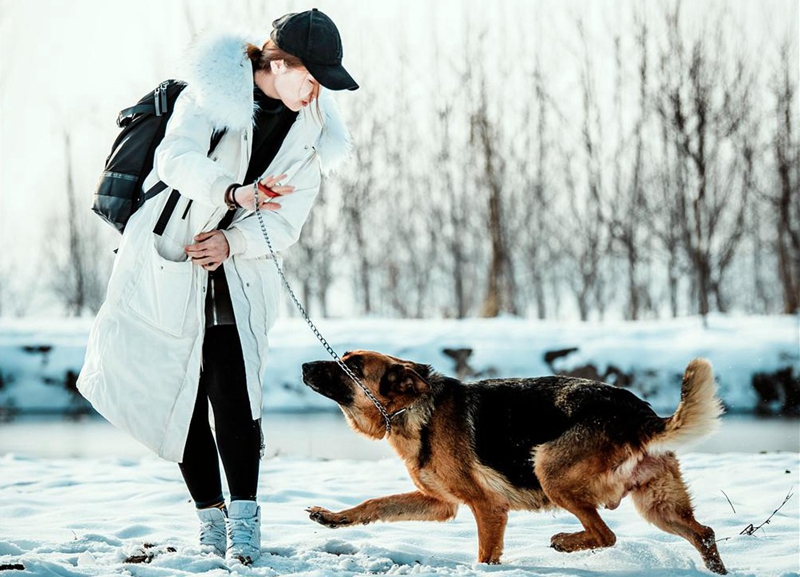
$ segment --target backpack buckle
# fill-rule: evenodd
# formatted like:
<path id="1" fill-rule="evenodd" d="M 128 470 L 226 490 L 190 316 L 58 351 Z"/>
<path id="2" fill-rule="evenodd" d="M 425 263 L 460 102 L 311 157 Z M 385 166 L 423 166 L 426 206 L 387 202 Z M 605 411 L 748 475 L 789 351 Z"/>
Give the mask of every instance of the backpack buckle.
<path id="1" fill-rule="evenodd" d="M 168 112 L 167 90 L 168 84 L 166 81 L 160 84 L 154 91 L 155 116 L 162 116 Z"/>

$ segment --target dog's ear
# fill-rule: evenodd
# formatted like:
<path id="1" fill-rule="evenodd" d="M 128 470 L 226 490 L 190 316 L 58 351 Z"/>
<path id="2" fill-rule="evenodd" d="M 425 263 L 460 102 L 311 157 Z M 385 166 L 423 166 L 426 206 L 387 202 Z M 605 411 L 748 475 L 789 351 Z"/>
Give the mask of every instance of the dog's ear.
<path id="1" fill-rule="evenodd" d="M 406 368 L 405 374 L 399 389 L 402 394 L 412 394 L 416 396 L 430 392 L 430 385 L 425 377 L 428 373 L 428 371 L 423 371 L 424 376 L 417 371 L 417 367 L 424 368 L 424 365 L 415 365 L 414 368 Z"/>
<path id="2" fill-rule="evenodd" d="M 427 383 L 430 377 L 433 372 L 433 368 L 429 365 L 425 365 L 417 363 L 412 364 L 412 370 L 421 378 Z"/>
<path id="3" fill-rule="evenodd" d="M 426 393 L 430 391 L 430 386 L 427 381 L 416 369 L 419 368 L 423 374 L 428 375 L 431 369 L 423 365 L 413 365 L 409 366 L 399 363 L 395 363 L 389 367 L 381 378 L 380 387 L 380 394 L 387 398 L 396 396 L 407 395 L 411 395 L 415 396 Z"/>

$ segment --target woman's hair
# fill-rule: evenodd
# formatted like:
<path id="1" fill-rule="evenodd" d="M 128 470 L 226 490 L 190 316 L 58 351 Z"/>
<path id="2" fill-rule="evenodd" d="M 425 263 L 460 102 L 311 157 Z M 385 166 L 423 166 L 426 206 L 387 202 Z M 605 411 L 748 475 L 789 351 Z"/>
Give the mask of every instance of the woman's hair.
<path id="1" fill-rule="evenodd" d="M 269 40 L 260 48 L 252 44 L 246 44 L 246 51 L 248 56 L 252 63 L 254 72 L 260 69 L 271 74 L 271 67 L 270 65 L 272 61 L 283 60 L 285 64 L 288 68 L 305 67 L 301 59 L 282 50 L 271 40 Z M 322 116 L 318 99 L 321 87 L 317 82 L 311 94 L 315 105 L 315 109 L 317 120 L 321 123 Z"/>

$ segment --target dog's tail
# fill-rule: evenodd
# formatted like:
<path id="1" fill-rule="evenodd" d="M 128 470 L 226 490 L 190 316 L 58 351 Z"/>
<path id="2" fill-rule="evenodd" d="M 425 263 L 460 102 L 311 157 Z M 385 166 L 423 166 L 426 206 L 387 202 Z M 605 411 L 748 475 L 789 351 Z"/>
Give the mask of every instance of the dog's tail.
<path id="1" fill-rule="evenodd" d="M 718 395 L 712 367 L 709 361 L 698 358 L 690 362 L 685 371 L 681 389 L 681 400 L 674 414 L 665 419 L 665 430 L 652 438 L 648 445 L 654 445 L 667 450 L 693 442 L 713 432 L 718 428 L 723 408 Z"/>

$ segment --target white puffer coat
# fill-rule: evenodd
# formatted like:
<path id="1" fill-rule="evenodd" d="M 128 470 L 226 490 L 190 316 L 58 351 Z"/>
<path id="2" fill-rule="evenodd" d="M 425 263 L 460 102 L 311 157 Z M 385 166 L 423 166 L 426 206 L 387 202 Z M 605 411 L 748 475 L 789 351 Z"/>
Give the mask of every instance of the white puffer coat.
<path id="1" fill-rule="evenodd" d="M 248 167 L 252 140 L 253 76 L 242 38 L 227 36 L 207 39 L 193 49 L 187 88 L 179 96 L 164 139 L 156 151 L 155 168 L 144 184 L 145 190 L 159 179 L 171 186 L 133 214 L 123 235 L 104 301 L 92 328 L 77 388 L 108 421 L 123 429 L 164 458 L 178 463 L 182 458 L 198 386 L 205 321 L 203 313 L 208 272 L 186 259 L 184 249 L 198 233 L 214 229 L 225 213 L 224 190 L 231 182 L 242 182 Z M 267 333 L 275 322 L 281 285 L 255 214 L 240 208 L 226 234 L 231 251 L 225 270 L 244 356 L 252 419 L 261 418 L 262 380 L 267 360 Z M 279 252 L 296 242 L 319 189 L 321 176 L 347 154 L 348 137 L 332 99 L 323 92 L 320 101 L 323 120 L 314 119 L 308 107 L 301 111 L 265 175 L 289 174 L 284 183 L 294 185 L 294 192 L 278 200 L 281 209 L 261 212 L 274 249 Z M 173 186 L 183 195 L 162 236 L 151 233 Z M 214 129 L 227 129 L 210 160 L 206 155 Z M 193 201 L 184 217 L 189 198 Z"/>

